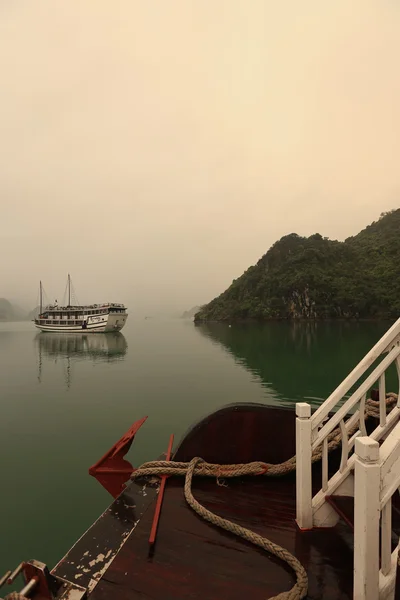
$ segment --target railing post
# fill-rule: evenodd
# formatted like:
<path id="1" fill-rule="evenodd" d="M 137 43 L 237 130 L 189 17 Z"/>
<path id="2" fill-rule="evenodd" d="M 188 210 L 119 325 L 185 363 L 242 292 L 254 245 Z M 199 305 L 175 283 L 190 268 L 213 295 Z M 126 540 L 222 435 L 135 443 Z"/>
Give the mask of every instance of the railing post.
<path id="1" fill-rule="evenodd" d="M 379 444 L 368 437 L 360 437 L 355 440 L 355 492 L 354 515 L 354 600 L 377 600 L 379 596 L 379 533 L 380 511 L 380 479 Z"/>
<path id="2" fill-rule="evenodd" d="M 296 520 L 300 529 L 311 529 L 313 524 L 312 511 L 312 465 L 311 461 L 312 455 L 311 436 L 312 432 L 311 413 L 311 406 L 307 403 L 296 403 L 296 507 Z"/>

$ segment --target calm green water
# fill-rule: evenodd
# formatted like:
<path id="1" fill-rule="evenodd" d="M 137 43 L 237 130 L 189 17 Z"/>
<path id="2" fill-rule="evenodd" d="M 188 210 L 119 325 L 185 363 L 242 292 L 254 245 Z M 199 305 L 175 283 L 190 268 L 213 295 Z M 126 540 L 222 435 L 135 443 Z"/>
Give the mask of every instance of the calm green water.
<path id="1" fill-rule="evenodd" d="M 223 404 L 241 401 L 291 405 L 302 399 L 317 405 L 333 390 L 389 326 L 389 323 L 333 323 L 299 324 L 275 323 L 262 326 L 219 325 L 196 327 L 190 322 L 175 320 L 138 320 L 131 317 L 122 335 L 93 334 L 79 337 L 37 333 L 29 323 L 0 324 L 0 394 L 1 406 L 0 429 L 1 490 L 0 501 L 0 574 L 23 559 L 38 558 L 53 566 L 109 503 L 111 498 L 87 471 L 138 417 L 149 416 L 128 455 L 136 466 L 165 452 L 170 433 L 175 433 L 178 439 L 193 422 Z"/>

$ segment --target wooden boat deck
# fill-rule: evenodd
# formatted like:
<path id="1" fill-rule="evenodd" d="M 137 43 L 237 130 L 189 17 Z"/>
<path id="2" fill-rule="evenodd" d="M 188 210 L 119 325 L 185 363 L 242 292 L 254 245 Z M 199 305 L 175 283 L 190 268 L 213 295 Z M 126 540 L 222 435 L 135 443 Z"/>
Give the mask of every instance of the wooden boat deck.
<path id="1" fill-rule="evenodd" d="M 138 480 L 131 482 L 123 493 L 77 543 L 52 572 L 86 587 L 91 600 L 179 600 L 184 598 L 207 600 L 265 600 L 290 589 L 295 581 L 293 572 L 286 564 L 258 548 L 204 521 L 186 503 L 183 492 L 183 478 L 171 478 L 167 481 L 155 545 L 150 549 L 149 540 L 157 495 L 157 484 Z M 223 486 L 214 479 L 194 478 L 192 490 L 196 499 L 213 512 L 250 529 L 281 545 L 298 558 L 309 574 L 308 600 L 351 600 L 353 596 L 353 531 L 343 519 L 333 528 L 299 531 L 295 521 L 295 473 L 278 478 L 262 476 L 227 480 Z M 208 462 L 227 464 L 259 460 L 275 464 L 283 462 L 295 454 L 295 411 L 250 404 L 225 407 L 201 421 L 189 431 L 175 452 L 172 460 L 187 461 L 198 455 Z M 317 462 L 312 468 L 315 491 L 321 486 L 321 466 Z M 340 455 L 337 451 L 329 455 L 329 464 L 333 472 L 339 467 Z M 400 598 L 400 578 L 397 577 L 396 598 Z"/>
<path id="2" fill-rule="evenodd" d="M 92 600 L 107 600 L 111 598 L 173 600 L 184 598 L 201 599 L 263 600 L 289 589 L 295 583 L 293 571 L 281 561 L 248 543 L 207 523 L 195 514 L 185 501 L 181 481 L 168 480 L 154 553 L 149 554 L 148 539 L 154 512 L 154 502 L 149 508 L 91 595 Z M 332 529 L 300 532 L 295 523 L 295 482 L 293 476 L 282 479 L 250 479 L 241 482 L 230 480 L 228 487 L 218 486 L 214 480 L 197 480 L 192 487 L 197 500 L 216 513 L 251 529 L 285 547 L 298 558 L 307 570 L 309 577 L 309 599 L 342 600 L 352 597 L 352 578 L 353 560 L 350 535 L 347 544 L 339 526 Z"/>

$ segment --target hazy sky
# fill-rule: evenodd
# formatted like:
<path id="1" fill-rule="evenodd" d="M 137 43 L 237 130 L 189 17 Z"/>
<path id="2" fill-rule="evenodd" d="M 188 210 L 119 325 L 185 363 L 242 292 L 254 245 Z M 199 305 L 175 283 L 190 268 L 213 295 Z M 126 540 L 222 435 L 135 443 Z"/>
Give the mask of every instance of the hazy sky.
<path id="1" fill-rule="evenodd" d="M 400 3 L 396 0 L 280 0 L 0 0 L 0 295 L 34 305 L 40 277 L 51 299 L 61 296 L 70 270 L 80 301 L 126 301 L 132 310 L 185 309 L 212 299 L 261 256 L 278 237 L 291 232 L 307 235 L 317 232 L 339 240 L 354 234 L 388 209 L 399 207 L 400 111 Z"/>

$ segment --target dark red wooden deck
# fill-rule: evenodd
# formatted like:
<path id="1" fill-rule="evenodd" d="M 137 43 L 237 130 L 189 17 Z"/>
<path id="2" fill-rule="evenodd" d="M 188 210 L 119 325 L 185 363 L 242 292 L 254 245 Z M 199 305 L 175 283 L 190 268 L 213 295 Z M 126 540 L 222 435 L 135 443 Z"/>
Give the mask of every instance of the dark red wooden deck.
<path id="1" fill-rule="evenodd" d="M 185 503 L 181 482 L 168 480 L 154 554 L 150 557 L 148 541 L 153 512 L 150 506 L 141 521 L 91 595 L 92 600 L 105 600 L 110 598 L 176 600 L 183 598 L 202 599 L 263 600 L 290 588 L 294 582 L 293 572 L 280 561 L 249 544 L 208 524 L 196 515 Z M 353 557 L 352 550 L 341 534 L 341 526 L 328 530 L 300 532 L 295 525 L 295 483 L 293 478 L 270 480 L 260 479 L 243 482 L 230 481 L 228 487 L 218 487 L 215 481 L 196 481 L 193 490 L 196 498 L 209 509 L 255 531 L 288 549 L 302 562 L 309 575 L 309 598 L 329 600 L 351 598 Z"/>
<path id="2" fill-rule="evenodd" d="M 90 579 L 101 580 L 91 584 L 90 600 L 178 600 L 182 599 L 221 600 L 265 600 L 291 588 L 295 581 L 293 572 L 284 563 L 252 545 L 207 523 L 195 514 L 186 503 L 183 494 L 183 479 L 171 478 L 167 481 L 155 546 L 150 550 L 149 536 L 153 519 L 156 499 L 155 488 L 148 488 L 139 501 L 133 500 L 136 516 L 125 516 L 124 522 L 131 532 L 122 545 L 118 545 L 120 522 L 117 509 L 122 498 L 134 498 L 141 486 L 140 481 L 132 483 L 97 524 L 83 537 L 55 570 L 70 578 L 79 577 L 79 583 L 85 585 Z M 353 560 L 353 533 L 349 525 L 351 506 L 347 506 L 348 522 L 341 520 L 335 528 L 301 532 L 295 524 L 295 473 L 281 478 L 259 477 L 226 480 L 226 485 L 218 485 L 215 480 L 196 478 L 193 482 L 193 493 L 197 500 L 213 512 L 255 531 L 287 549 L 299 559 L 307 571 L 309 579 L 308 600 L 352 600 Z M 235 463 L 256 460 L 279 463 L 292 456 L 295 449 L 295 411 L 248 404 L 222 409 L 194 426 L 183 439 L 173 458 L 186 461 L 196 456 L 215 463 Z M 95 545 L 94 555 L 99 552 L 99 539 L 105 556 L 111 546 L 116 547 L 117 555 L 101 574 L 94 574 L 81 565 L 86 549 Z M 316 487 L 320 486 L 320 465 L 313 466 L 313 478 Z M 340 456 L 332 454 L 329 465 L 336 470 Z M 396 596 L 400 598 L 400 584 Z"/>
<path id="3" fill-rule="evenodd" d="M 206 523 L 187 506 L 183 494 L 183 480 L 169 479 L 167 483 L 155 548 L 150 552 L 148 541 L 154 510 L 154 501 L 148 508 L 133 533 L 124 545 L 91 595 L 92 600 L 103 600 L 111 598 L 173 600 L 184 598 L 201 599 L 244 599 L 263 600 L 290 588 L 294 583 L 294 574 L 284 563 L 252 545 Z M 255 531 L 288 549 L 302 562 L 309 574 L 309 598 L 329 600 L 352 598 L 352 538 L 341 525 L 333 529 L 307 532 L 298 531 L 295 521 L 295 474 L 282 478 L 260 477 L 226 481 L 226 487 L 217 484 L 215 480 L 198 479 L 194 481 L 193 490 L 195 497 L 210 510 Z M 230 463 L 257 460 L 279 463 L 293 455 L 295 450 L 294 412 L 257 405 L 243 405 L 239 407 L 227 407 L 196 425 L 186 436 L 174 456 L 174 460 L 189 460 L 194 456 L 200 456 L 209 462 Z"/>

